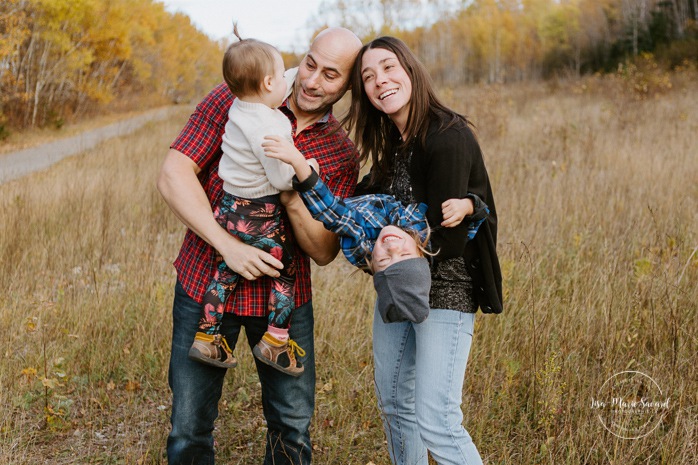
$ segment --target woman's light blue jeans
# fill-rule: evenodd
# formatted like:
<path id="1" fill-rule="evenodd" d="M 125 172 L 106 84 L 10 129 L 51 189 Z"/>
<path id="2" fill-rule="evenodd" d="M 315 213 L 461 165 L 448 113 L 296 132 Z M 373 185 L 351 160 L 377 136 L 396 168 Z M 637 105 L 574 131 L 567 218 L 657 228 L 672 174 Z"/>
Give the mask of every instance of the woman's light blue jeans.
<path id="1" fill-rule="evenodd" d="M 464 377 L 472 339 L 475 314 L 451 310 L 431 309 L 428 319 L 419 324 L 405 322 L 385 324 L 376 310 L 373 325 L 373 345 L 376 391 L 392 462 L 396 465 L 427 465 L 429 452 L 439 465 L 468 465 L 483 464 L 480 455 L 470 436 L 462 424 L 463 418 L 461 407 Z"/>

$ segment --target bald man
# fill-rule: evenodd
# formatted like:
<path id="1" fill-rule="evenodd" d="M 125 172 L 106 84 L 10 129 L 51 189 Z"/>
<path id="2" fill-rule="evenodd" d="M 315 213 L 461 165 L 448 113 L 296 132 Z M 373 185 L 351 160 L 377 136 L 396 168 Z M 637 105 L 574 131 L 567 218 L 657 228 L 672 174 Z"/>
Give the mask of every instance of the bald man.
<path id="1" fill-rule="evenodd" d="M 173 331 L 169 377 L 173 398 L 171 421 L 172 429 L 167 442 L 168 464 L 214 464 L 213 431 L 226 370 L 188 360 L 188 352 L 197 330 L 203 296 L 216 268 L 216 251 L 231 269 L 246 279 L 239 283 L 234 296 L 228 300 L 220 331 L 233 349 L 243 326 L 250 349 L 255 346 L 267 329 L 267 310 L 271 286 L 270 276 L 277 276 L 281 263 L 270 254 L 243 243 L 228 233 L 215 221 L 211 205 L 217 202 L 224 192 L 217 170 L 221 155 L 221 139 L 234 97 L 225 84 L 220 84 L 200 103 L 179 135 L 172 144 L 161 169 L 157 186 L 166 203 L 188 228 L 179 254 L 174 263 L 177 272 L 173 308 Z M 306 369 L 300 377 L 291 377 L 255 360 L 262 390 L 262 402 L 268 430 L 264 465 L 311 464 L 310 422 L 314 409 L 315 371 L 312 306 L 309 257 L 319 265 L 326 265 L 334 259 L 339 249 L 338 238 L 313 219 L 297 194 L 287 191 L 282 198 L 296 243 L 304 253 L 297 256 L 294 262 L 297 278 L 294 315 L 289 335 L 306 353 L 300 359 Z M 343 28 L 328 28 L 318 35 L 300 64 L 291 95 L 279 108 L 291 121 L 295 146 L 307 157 L 318 160 L 324 179 L 335 195 L 343 198 L 351 196 L 357 181 L 359 166 L 353 146 L 342 131 L 335 131 L 338 123 L 332 114 L 332 107 L 348 89 L 350 71 L 362 42 L 350 31 Z M 237 432 L 221 431 L 219 442 Z"/>

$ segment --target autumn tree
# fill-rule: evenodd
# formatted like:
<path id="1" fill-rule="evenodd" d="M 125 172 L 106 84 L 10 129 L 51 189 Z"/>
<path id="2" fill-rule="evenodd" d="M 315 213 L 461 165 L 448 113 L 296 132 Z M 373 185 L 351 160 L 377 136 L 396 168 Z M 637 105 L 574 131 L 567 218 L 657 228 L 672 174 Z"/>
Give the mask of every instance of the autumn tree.
<path id="1" fill-rule="evenodd" d="M 644 51 L 658 50 L 659 45 L 666 44 L 665 55 L 672 54 L 671 63 L 678 63 L 687 58 L 698 59 L 698 0 L 444 0 L 429 2 L 414 0 L 325 0 L 319 14 L 315 19 L 316 24 L 339 24 L 354 30 L 366 41 L 378 34 L 388 33 L 402 38 L 422 59 L 436 81 L 449 86 L 465 82 L 507 82 L 544 77 L 561 73 L 578 75 L 590 71 L 615 69 L 618 62 Z"/>
<path id="2" fill-rule="evenodd" d="M 221 45 L 214 42 L 194 27 L 186 15 L 166 13 L 163 4 L 148 0 L 5 0 L 0 7 L 0 113 L 16 126 L 59 125 L 66 119 L 98 111 L 113 102 L 129 101 L 149 105 L 186 100 L 203 93 L 220 80 Z"/>
<path id="3" fill-rule="evenodd" d="M 6 120 L 15 116 L 14 114 L 7 114 L 8 108 L 12 108 L 14 104 L 19 104 L 26 97 L 21 75 L 18 71 L 20 51 L 21 46 L 30 35 L 30 31 L 27 26 L 26 13 L 20 0 L 7 0 L 0 4 L 0 129 L 0 135 L 5 134 L 4 125 Z"/>

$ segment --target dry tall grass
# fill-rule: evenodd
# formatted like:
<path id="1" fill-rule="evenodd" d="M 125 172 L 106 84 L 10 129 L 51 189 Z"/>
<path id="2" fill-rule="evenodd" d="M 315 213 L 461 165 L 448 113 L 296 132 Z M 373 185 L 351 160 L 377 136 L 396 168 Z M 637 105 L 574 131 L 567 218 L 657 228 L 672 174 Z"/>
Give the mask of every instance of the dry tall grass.
<path id="1" fill-rule="evenodd" d="M 698 86 L 695 79 L 681 82 L 655 98 L 635 100 L 602 79 L 556 87 L 480 88 L 444 92 L 450 103 L 471 117 L 478 127 L 500 212 L 500 253 L 505 279 L 506 308 L 504 315 L 478 317 L 464 395 L 465 422 L 487 464 L 698 463 L 698 375 L 697 371 L 698 233 Z M 170 336 L 170 311 L 174 274 L 171 265 L 184 231 L 154 190 L 154 180 L 164 152 L 187 116 L 149 127 L 134 136 L 105 144 L 93 153 L 67 160 L 39 174 L 0 187 L 0 284 L 0 356 L 0 464 L 73 463 L 161 464 L 168 429 L 169 399 L 166 376 Z M 370 282 L 340 258 L 327 268 L 314 270 L 318 372 L 317 407 L 313 430 L 316 464 L 389 464 L 373 393 L 370 330 L 372 291 Z M 604 429 L 590 406 L 607 378 L 628 368 L 651 375 L 670 399 L 670 409 L 656 430 L 640 440 L 621 440 Z M 217 431 L 219 464 L 261 463 L 264 433 L 258 386 L 250 354 L 238 349 L 241 365 L 228 374 Z"/>

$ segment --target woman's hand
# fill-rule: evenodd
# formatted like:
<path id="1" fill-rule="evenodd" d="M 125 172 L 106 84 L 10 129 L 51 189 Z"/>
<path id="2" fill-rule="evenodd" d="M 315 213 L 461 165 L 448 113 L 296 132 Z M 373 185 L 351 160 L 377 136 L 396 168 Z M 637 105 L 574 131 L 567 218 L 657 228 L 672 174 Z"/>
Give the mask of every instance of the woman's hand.
<path id="1" fill-rule="evenodd" d="M 463 199 L 450 199 L 442 203 L 442 210 L 443 220 L 441 225 L 445 227 L 454 227 L 460 224 L 465 217 L 474 214 L 474 205 L 472 200 L 468 198 Z"/>

